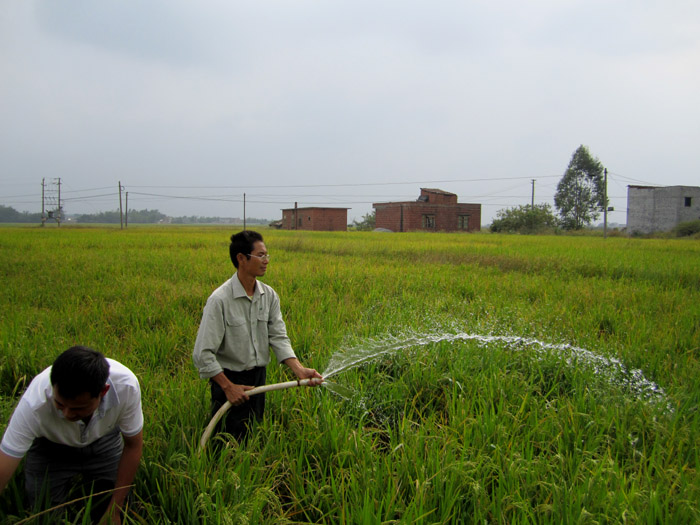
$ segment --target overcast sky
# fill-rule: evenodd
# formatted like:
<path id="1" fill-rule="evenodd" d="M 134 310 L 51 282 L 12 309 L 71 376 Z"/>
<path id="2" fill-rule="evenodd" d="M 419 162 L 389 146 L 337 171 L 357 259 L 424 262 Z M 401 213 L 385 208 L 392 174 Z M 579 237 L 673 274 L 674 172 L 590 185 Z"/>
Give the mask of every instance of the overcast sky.
<path id="1" fill-rule="evenodd" d="M 417 199 L 422 186 L 458 193 L 459 201 L 482 203 L 482 225 L 488 224 L 499 209 L 530 203 L 534 183 L 535 203 L 552 203 L 556 186 L 577 147 L 583 143 L 609 170 L 609 194 L 616 211 L 608 216 L 611 222 L 625 223 L 627 184 L 700 185 L 700 3 L 695 0 L 648 1 L 642 0 L 365 1 L 107 0 L 2 0 L 0 8 L 0 203 L 24 211 L 41 211 L 41 181 L 59 179 L 67 213 L 88 213 L 118 209 L 118 181 L 129 194 L 129 208 L 156 209 L 171 215 L 243 216 L 243 193 L 248 217 L 281 219 L 281 209 L 297 205 L 349 207 L 349 221 L 371 211 L 372 202 Z"/>

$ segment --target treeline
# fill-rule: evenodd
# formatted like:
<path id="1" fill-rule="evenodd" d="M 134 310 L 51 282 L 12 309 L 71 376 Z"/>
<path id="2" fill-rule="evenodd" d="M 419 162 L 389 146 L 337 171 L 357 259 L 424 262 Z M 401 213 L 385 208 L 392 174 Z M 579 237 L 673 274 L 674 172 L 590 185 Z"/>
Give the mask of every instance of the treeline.
<path id="1" fill-rule="evenodd" d="M 239 218 L 204 217 L 198 216 L 184 216 L 180 217 L 174 217 L 169 221 L 173 224 L 217 224 L 221 223 L 232 224 L 242 224 L 243 220 Z M 268 219 L 247 218 L 245 223 L 254 224 L 266 225 L 272 222 Z"/>
<path id="2" fill-rule="evenodd" d="M 41 213 L 20 212 L 11 207 L 0 205 L 0 222 L 27 223 L 41 223 Z"/>
<path id="3" fill-rule="evenodd" d="M 11 207 L 0 205 L 0 222 L 23 223 L 41 223 L 42 218 L 40 213 L 20 212 Z M 82 214 L 74 215 L 70 217 L 72 221 L 80 223 L 120 223 L 121 219 L 119 210 L 89 214 Z M 145 210 L 129 210 L 128 215 L 128 221 L 135 223 L 157 223 L 168 218 L 167 216 L 156 210 Z M 66 221 L 68 217 L 63 217 L 62 222 Z"/>
<path id="4" fill-rule="evenodd" d="M 143 210 L 129 210 L 127 215 L 126 213 L 123 219 L 120 215 L 119 210 L 102 212 L 94 214 L 82 214 L 74 216 L 74 220 L 79 223 L 118 223 L 126 219 L 130 223 L 135 223 L 152 224 L 167 220 L 167 216 L 157 210 L 151 210 L 145 209 Z"/>
<path id="5" fill-rule="evenodd" d="M 71 222 L 82 223 L 120 224 L 122 220 L 135 224 L 154 224 L 164 222 L 175 224 L 243 224 L 243 219 L 233 218 L 186 216 L 170 218 L 157 210 L 138 210 L 132 209 L 121 218 L 119 210 L 102 212 L 91 214 L 78 214 L 63 218 L 62 223 L 70 219 Z M 41 213 L 20 212 L 11 207 L 0 205 L 0 223 L 41 223 Z M 246 222 L 251 224 L 268 225 L 271 221 L 267 219 L 247 218 Z"/>

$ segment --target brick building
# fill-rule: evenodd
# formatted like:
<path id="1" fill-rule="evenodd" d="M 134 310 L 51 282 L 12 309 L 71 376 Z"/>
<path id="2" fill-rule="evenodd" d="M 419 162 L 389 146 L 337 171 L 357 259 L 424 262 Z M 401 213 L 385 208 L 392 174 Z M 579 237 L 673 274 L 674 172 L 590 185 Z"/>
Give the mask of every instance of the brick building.
<path id="1" fill-rule="evenodd" d="M 307 207 L 296 207 L 281 210 L 283 214 L 282 219 L 281 229 L 292 230 L 336 231 L 347 231 L 347 208 Z"/>
<path id="2" fill-rule="evenodd" d="M 481 204 L 463 203 L 458 203 L 456 194 L 437 189 L 421 188 L 421 193 L 417 201 L 378 203 L 372 203 L 376 213 L 376 228 L 383 228 L 396 232 L 421 231 L 462 231 L 469 232 L 480 231 L 481 213 Z"/>
<path id="3" fill-rule="evenodd" d="M 669 231 L 680 223 L 700 219 L 700 187 L 694 186 L 676 186 L 660 187 L 629 185 L 627 196 L 627 230 L 628 234 L 641 233 L 650 233 L 660 231 Z"/>

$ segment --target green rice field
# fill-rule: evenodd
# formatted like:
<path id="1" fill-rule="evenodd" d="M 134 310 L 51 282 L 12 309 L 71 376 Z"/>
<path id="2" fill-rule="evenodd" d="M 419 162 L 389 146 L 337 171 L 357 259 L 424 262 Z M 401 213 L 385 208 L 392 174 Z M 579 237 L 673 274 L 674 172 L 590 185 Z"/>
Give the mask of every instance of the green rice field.
<path id="1" fill-rule="evenodd" d="M 262 231 L 272 259 L 263 280 L 279 293 L 290 339 L 302 363 L 330 376 L 327 386 L 269 392 L 265 417 L 244 445 L 216 436 L 219 450 L 199 452 L 199 440 L 209 420 L 209 391 L 192 364 L 191 355 L 202 309 L 209 294 L 234 272 L 227 251 L 232 228 L 163 226 L 120 229 L 101 227 L 0 227 L 0 431 L 4 428 L 26 384 L 64 349 L 76 344 L 88 345 L 129 366 L 141 381 L 145 419 L 144 454 L 124 523 L 245 524 L 323 523 L 328 524 L 452 523 L 515 524 L 700 523 L 700 244 L 695 240 L 477 234 Z M 0 498 L 0 523 L 39 522 L 25 506 L 21 468 Z M 289 370 L 272 362 L 268 371 L 268 383 L 292 380 Z"/>

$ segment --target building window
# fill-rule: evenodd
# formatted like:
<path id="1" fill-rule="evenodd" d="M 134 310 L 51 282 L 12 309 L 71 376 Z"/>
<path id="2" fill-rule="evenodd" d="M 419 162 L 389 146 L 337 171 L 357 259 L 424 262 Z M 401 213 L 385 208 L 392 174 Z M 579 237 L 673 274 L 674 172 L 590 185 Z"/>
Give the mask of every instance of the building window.
<path id="1" fill-rule="evenodd" d="M 684 203 L 685 207 L 691 207 L 692 203 L 692 198 L 690 197 L 685 197 L 684 199 Z"/>
<path id="2" fill-rule="evenodd" d="M 461 230 L 468 230 L 469 224 L 469 215 L 458 215 L 458 229 Z"/>
<path id="3" fill-rule="evenodd" d="M 423 215 L 422 219 L 422 227 L 425 229 L 434 229 L 435 227 L 435 215 Z"/>

